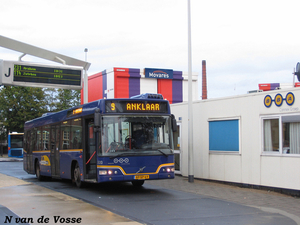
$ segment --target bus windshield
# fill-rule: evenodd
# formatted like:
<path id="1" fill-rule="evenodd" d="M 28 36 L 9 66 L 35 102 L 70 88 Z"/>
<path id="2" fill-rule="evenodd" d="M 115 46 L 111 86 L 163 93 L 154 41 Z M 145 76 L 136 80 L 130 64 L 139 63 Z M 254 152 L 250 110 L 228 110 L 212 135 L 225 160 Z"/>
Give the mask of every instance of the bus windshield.
<path id="1" fill-rule="evenodd" d="M 23 146 L 23 134 L 21 135 L 11 135 L 11 139 L 10 141 L 11 143 L 10 142 L 11 146 L 9 147 L 14 148 L 22 148 Z"/>
<path id="2" fill-rule="evenodd" d="M 123 155 L 139 155 L 137 154 L 146 155 L 154 155 L 161 154 L 167 156 L 167 154 L 171 154 L 173 150 L 172 141 L 171 120 L 169 116 L 102 116 L 102 139 L 100 135 L 100 147 L 98 155 L 117 157 Z"/>

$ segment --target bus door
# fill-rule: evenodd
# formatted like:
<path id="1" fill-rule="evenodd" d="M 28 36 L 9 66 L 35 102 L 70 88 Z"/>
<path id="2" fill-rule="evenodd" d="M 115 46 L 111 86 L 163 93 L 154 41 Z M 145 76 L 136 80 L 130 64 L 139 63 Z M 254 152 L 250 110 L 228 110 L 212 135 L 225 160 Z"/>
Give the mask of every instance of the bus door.
<path id="1" fill-rule="evenodd" d="M 94 132 L 94 119 L 87 119 L 85 123 L 85 136 L 86 140 L 85 143 L 86 143 L 84 156 L 85 160 L 84 159 L 85 169 L 85 178 L 90 179 L 96 179 L 96 169 L 97 169 L 96 165 L 97 161 L 96 142 L 96 136 Z"/>
<path id="2" fill-rule="evenodd" d="M 29 173 L 34 173 L 34 167 L 32 157 L 33 159 L 32 152 L 34 149 L 35 144 L 34 139 L 35 141 L 35 135 L 34 130 L 30 130 L 32 131 L 27 131 L 25 137 L 26 139 L 25 144 L 26 142 L 25 149 L 27 151 L 26 158 L 22 159 L 25 161 L 24 165 L 24 169 Z"/>
<path id="3" fill-rule="evenodd" d="M 173 133 L 174 147 L 175 165 L 175 173 L 180 174 L 181 174 L 181 123 L 179 122 L 177 122 L 177 132 L 175 132 Z"/>
<path id="4" fill-rule="evenodd" d="M 52 125 L 51 127 L 50 138 L 51 146 L 50 150 L 51 166 L 51 173 L 52 177 L 56 177 L 60 175 L 59 161 L 60 161 L 59 149 L 59 145 L 60 129 L 59 125 Z"/>

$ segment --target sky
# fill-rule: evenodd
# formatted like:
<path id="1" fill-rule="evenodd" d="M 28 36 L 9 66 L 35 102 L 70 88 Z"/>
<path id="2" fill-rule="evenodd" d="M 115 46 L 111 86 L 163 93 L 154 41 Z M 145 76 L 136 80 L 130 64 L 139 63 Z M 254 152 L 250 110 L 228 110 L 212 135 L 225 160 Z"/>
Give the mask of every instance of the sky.
<path id="1" fill-rule="evenodd" d="M 1 0 L 0 15 L 0 35 L 78 59 L 85 60 L 84 48 L 88 49 L 86 60 L 92 64 L 87 74 L 92 75 L 98 72 L 115 67 L 136 68 L 161 68 L 188 72 L 188 31 L 187 0 L 14 0 Z M 201 84 L 202 60 L 206 60 L 207 70 L 207 82 L 208 98 L 214 98 L 244 94 L 251 90 L 257 90 L 260 83 L 292 83 L 294 69 L 299 60 L 300 42 L 299 16 L 300 0 L 275 1 L 263 0 L 242 1 L 238 0 L 213 0 L 207 1 L 191 0 L 191 23 L 192 71 L 199 74 L 199 99 L 201 99 Z M 20 53 L 0 47 L 0 59 L 7 60 L 18 60 Z M 26 56 L 21 60 L 33 62 L 47 62 L 31 56 Z"/>

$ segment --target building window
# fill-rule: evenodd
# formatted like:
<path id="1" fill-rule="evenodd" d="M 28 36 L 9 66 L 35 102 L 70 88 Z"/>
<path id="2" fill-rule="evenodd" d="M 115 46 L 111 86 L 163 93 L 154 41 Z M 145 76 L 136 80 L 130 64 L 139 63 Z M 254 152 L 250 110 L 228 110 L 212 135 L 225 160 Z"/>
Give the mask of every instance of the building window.
<path id="1" fill-rule="evenodd" d="M 296 154 L 300 154 L 300 122 L 292 122 L 294 123 L 289 123 L 289 141 L 290 139 L 289 146 L 289 152 L 285 149 L 283 149 L 283 151 L 287 151 L 286 153 Z"/>
<path id="2" fill-rule="evenodd" d="M 264 147 L 263 152 L 267 153 L 288 154 L 300 154 L 300 115 L 283 115 L 276 118 L 263 118 L 263 145 Z"/>
<path id="3" fill-rule="evenodd" d="M 235 152 L 239 152 L 239 121 L 238 119 L 235 119 L 231 120 L 225 120 L 209 121 L 209 150 L 212 151 L 216 151 Z"/>
<path id="4" fill-rule="evenodd" d="M 275 151 L 279 151 L 279 145 L 280 147 L 279 140 L 279 119 L 268 119 L 264 120 L 264 151 L 269 152 Z"/>

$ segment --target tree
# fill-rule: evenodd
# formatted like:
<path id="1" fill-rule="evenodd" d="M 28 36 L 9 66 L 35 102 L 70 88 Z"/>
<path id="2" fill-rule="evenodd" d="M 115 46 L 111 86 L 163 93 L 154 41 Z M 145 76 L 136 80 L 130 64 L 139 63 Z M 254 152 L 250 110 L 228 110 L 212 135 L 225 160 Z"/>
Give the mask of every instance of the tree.
<path id="1" fill-rule="evenodd" d="M 12 131 L 20 132 L 24 132 L 24 123 L 29 120 L 39 117 L 46 112 L 54 112 L 62 110 L 67 109 L 74 106 L 80 105 L 80 90 L 70 90 L 47 88 L 35 88 L 25 87 L 9 86 L 0 87 L 0 140 L 7 140 L 7 131 L 14 132 Z"/>
<path id="2" fill-rule="evenodd" d="M 57 106 L 58 102 L 57 95 L 57 89 L 53 88 L 43 88 L 44 93 L 45 97 L 45 102 L 47 106 L 49 112 L 53 112 L 57 111 Z"/>
<path id="3" fill-rule="evenodd" d="M 21 87 L 15 86 L 5 86 L 0 89 L 0 120 L 3 124 L 7 131 L 24 132 L 24 123 L 29 120 L 39 117 L 48 110 L 47 109 L 45 101 L 44 102 L 45 96 L 44 91 L 40 88 Z"/>
<path id="4" fill-rule="evenodd" d="M 58 111 L 70 108 L 75 106 L 80 105 L 80 98 L 81 94 L 80 90 L 61 89 L 60 89 L 58 89 L 58 93 L 57 97 L 58 101 L 56 105 L 56 107 L 57 111 Z"/>
<path id="5" fill-rule="evenodd" d="M 59 89 L 49 88 L 45 88 L 43 89 L 45 96 L 45 101 L 49 112 L 54 112 L 64 110 L 75 106 L 80 105 L 81 101 L 80 102 L 81 96 L 81 91 L 79 90 Z"/>

